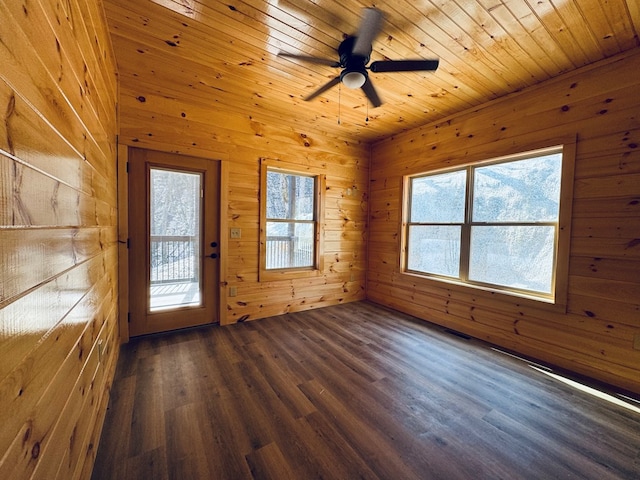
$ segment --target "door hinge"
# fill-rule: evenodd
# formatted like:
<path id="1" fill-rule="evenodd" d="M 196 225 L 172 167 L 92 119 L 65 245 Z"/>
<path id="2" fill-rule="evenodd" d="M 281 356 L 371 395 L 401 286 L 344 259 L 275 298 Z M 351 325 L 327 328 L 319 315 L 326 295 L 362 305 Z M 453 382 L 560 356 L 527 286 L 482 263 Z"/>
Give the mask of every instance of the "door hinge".
<path id="1" fill-rule="evenodd" d="M 131 313 L 129 312 L 127 312 L 127 322 L 130 323 L 131 319 Z"/>
<path id="2" fill-rule="evenodd" d="M 130 247 L 130 238 L 127 238 L 126 245 L 127 243 L 127 249 L 131 248 Z"/>
<path id="3" fill-rule="evenodd" d="M 126 162 L 126 173 L 129 173 L 129 162 Z"/>

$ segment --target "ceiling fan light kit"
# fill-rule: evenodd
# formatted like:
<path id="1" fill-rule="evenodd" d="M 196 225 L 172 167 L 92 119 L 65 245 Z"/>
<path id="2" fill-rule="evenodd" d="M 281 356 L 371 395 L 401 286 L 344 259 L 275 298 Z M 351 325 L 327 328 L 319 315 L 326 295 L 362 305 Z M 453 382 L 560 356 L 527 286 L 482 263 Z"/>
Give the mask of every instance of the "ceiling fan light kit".
<path id="1" fill-rule="evenodd" d="M 351 89 L 361 88 L 373 106 L 378 108 L 382 103 L 367 73 L 367 69 L 373 72 L 394 72 L 433 71 L 438 68 L 439 60 L 393 60 L 377 61 L 368 66 L 372 49 L 372 42 L 380 31 L 382 25 L 383 15 L 380 10 L 373 8 L 364 8 L 362 18 L 357 34 L 346 38 L 338 47 L 339 60 L 338 62 L 322 58 L 279 52 L 279 56 L 296 59 L 343 69 L 339 75 L 303 99 L 309 101 L 340 83 Z"/>
<path id="2" fill-rule="evenodd" d="M 366 72 L 354 71 L 348 71 L 344 70 L 341 75 L 341 82 L 348 88 L 352 89 L 356 89 L 361 88 L 364 84 L 367 78 Z"/>

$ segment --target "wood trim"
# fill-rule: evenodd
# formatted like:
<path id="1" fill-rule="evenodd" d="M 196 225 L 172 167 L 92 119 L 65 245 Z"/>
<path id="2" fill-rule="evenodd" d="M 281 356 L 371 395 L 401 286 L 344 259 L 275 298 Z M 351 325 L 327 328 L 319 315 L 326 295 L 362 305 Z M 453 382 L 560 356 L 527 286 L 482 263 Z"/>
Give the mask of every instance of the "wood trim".
<path id="1" fill-rule="evenodd" d="M 406 256 L 408 243 L 407 232 L 407 224 L 409 220 L 408 215 L 409 208 L 410 182 L 411 175 L 405 175 L 400 178 L 400 186 L 401 204 L 400 202 L 401 213 L 398 218 L 399 222 L 399 237 L 398 260 L 397 264 L 400 272 L 406 272 L 406 265 L 407 267 Z"/>
<path id="2" fill-rule="evenodd" d="M 228 297 L 228 282 L 227 278 L 228 274 L 229 236 L 229 224 L 228 220 L 229 202 L 229 166 L 227 161 L 220 161 L 219 180 L 219 281 L 219 309 L 218 316 L 220 325 L 228 325 L 227 307 Z"/>
<path id="3" fill-rule="evenodd" d="M 319 174 L 317 177 L 317 188 L 316 192 L 317 212 L 318 218 L 316 224 L 316 263 L 319 274 L 320 273 L 324 272 L 324 252 L 325 220 L 325 203 L 326 181 L 326 174 Z"/>
<path id="4" fill-rule="evenodd" d="M 296 279 L 320 276 L 324 270 L 324 248 L 323 250 L 325 225 L 324 210 L 326 183 L 326 175 L 311 167 L 304 168 L 298 165 L 292 164 L 269 158 L 260 158 L 260 215 L 259 254 L 259 281 L 263 282 Z M 267 171 L 268 167 L 273 167 L 285 172 L 297 175 L 314 175 L 316 182 L 316 214 L 317 218 L 315 224 L 315 267 L 307 268 L 272 270 L 266 270 L 266 187 Z"/>
<path id="5" fill-rule="evenodd" d="M 263 256 L 263 251 L 266 245 L 266 190 L 265 186 L 266 184 L 268 160 L 264 158 L 260 159 L 259 183 L 259 276 L 258 280 L 263 281 L 264 279 L 263 272 L 266 272 L 266 259 L 264 254 Z"/>
<path id="6" fill-rule="evenodd" d="M 573 197 L 575 178 L 575 168 L 577 144 L 575 135 L 571 141 L 567 140 L 563 145 L 562 179 L 558 226 L 558 237 L 555 282 L 555 305 L 566 314 L 568 303 L 568 292 L 571 236 L 572 213 Z"/>
<path id="7" fill-rule="evenodd" d="M 119 144 L 117 147 L 117 162 L 118 230 L 118 296 L 119 336 L 121 344 L 129 342 L 129 325 L 128 321 L 129 305 L 129 259 L 128 240 L 129 236 L 128 217 L 129 213 L 128 206 L 128 159 L 129 151 L 126 145 Z"/>
<path id="8" fill-rule="evenodd" d="M 144 234 L 147 230 L 146 209 L 145 202 L 134 202 L 128 201 L 129 234 L 131 237 L 129 244 L 130 248 L 136 249 L 135 241 L 136 237 L 144 238 Z M 144 315 L 146 312 L 146 290 L 145 285 L 140 285 L 140 282 L 130 282 L 127 294 L 129 297 L 129 311 L 134 319 L 138 315 Z M 129 184 L 132 178 L 146 179 L 146 151 L 141 149 L 132 148 L 129 152 L 129 174 L 127 180 Z M 147 270 L 145 257 L 146 255 L 133 255 L 129 257 L 129 272 L 146 272 Z M 146 180 L 138 188 L 144 189 L 144 197 L 149 198 L 148 186 Z M 133 335 L 138 335 L 141 333 L 135 331 L 135 322 Z M 140 229 L 142 233 L 136 233 L 136 229 Z M 131 335 L 131 326 L 129 326 Z"/>

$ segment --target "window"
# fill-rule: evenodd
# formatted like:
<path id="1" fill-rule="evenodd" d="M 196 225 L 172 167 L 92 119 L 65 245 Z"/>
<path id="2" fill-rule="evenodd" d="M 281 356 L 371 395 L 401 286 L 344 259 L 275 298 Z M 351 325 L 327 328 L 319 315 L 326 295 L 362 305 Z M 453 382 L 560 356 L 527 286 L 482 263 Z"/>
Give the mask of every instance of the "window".
<path id="1" fill-rule="evenodd" d="M 270 166 L 268 160 L 264 160 L 262 165 L 261 206 L 260 276 L 262 280 L 283 279 L 316 274 L 322 269 L 321 264 L 322 256 L 320 251 L 321 243 L 322 202 L 324 190 L 324 176 L 297 172 L 293 170 Z"/>
<path id="2" fill-rule="evenodd" d="M 560 239 L 561 191 L 563 184 L 563 147 L 557 147 L 441 172 L 423 174 L 407 178 L 407 207 L 404 234 L 405 247 L 404 272 L 440 279 L 555 302 Z M 562 244 L 567 244 L 566 236 Z"/>

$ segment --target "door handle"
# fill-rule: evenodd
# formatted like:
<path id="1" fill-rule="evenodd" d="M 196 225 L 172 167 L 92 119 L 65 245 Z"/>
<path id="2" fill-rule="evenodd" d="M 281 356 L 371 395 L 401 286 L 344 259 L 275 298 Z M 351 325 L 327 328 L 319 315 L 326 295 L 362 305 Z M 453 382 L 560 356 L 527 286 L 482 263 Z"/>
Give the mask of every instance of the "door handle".
<path id="1" fill-rule="evenodd" d="M 210 243 L 210 245 L 213 249 L 214 248 L 218 247 L 218 243 L 215 241 L 214 241 Z M 208 256 L 213 259 L 214 259 L 218 258 L 218 254 L 216 253 L 212 253 Z"/>

